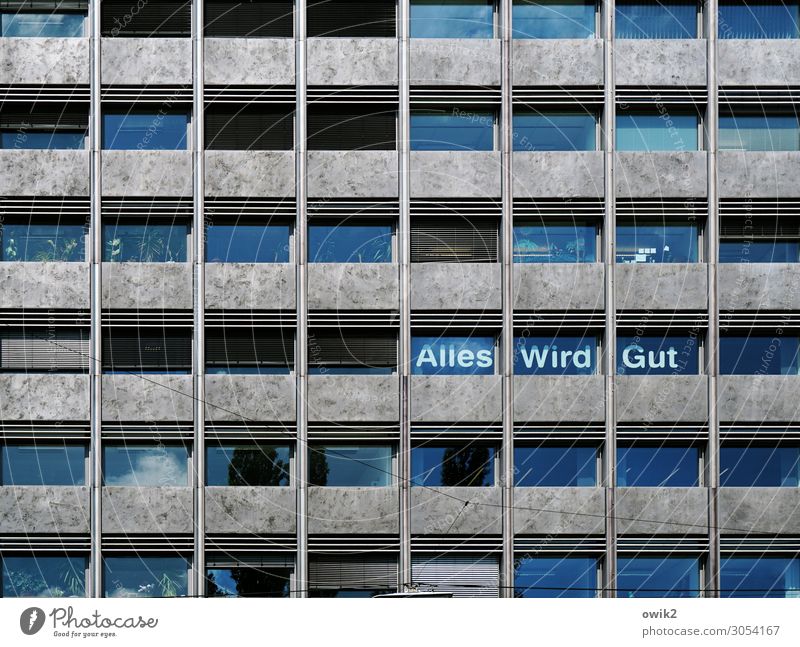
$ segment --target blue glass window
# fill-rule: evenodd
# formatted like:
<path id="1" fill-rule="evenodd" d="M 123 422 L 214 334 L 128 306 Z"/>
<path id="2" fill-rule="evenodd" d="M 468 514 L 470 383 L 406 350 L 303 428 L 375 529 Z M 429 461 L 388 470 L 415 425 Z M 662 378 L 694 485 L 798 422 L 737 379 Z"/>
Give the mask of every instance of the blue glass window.
<path id="1" fill-rule="evenodd" d="M 597 228 L 595 224 L 582 221 L 557 221 L 514 225 L 514 239 L 513 260 L 517 263 L 562 263 L 595 262 L 597 258 L 596 251 Z"/>
<path id="2" fill-rule="evenodd" d="M 535 446 L 514 446 L 515 486 L 520 487 L 590 487 L 597 485 L 597 448 L 593 446 L 579 445 L 548 445 Z"/>
<path id="3" fill-rule="evenodd" d="M 272 597 L 284 598 L 289 597 L 292 568 L 274 566 L 267 564 L 256 566 L 236 566 L 207 568 L 206 573 L 206 597 L 215 597 L 238 598 L 245 597 Z"/>
<path id="4" fill-rule="evenodd" d="M 517 112 L 513 115 L 513 150 L 518 151 L 592 151 L 597 149 L 596 120 L 595 115 L 579 112 Z"/>
<path id="5" fill-rule="evenodd" d="M 313 446 L 309 448 L 309 480 L 311 485 L 337 487 L 388 486 L 392 484 L 392 448 L 387 445 L 362 445 L 358 446 L 342 445 L 331 445 L 329 446 Z"/>
<path id="6" fill-rule="evenodd" d="M 591 598 L 597 595 L 597 560 L 593 557 L 555 556 L 553 557 L 534 557 L 520 560 L 516 569 L 514 585 L 515 597 L 520 598 Z"/>
<path id="7" fill-rule="evenodd" d="M 666 111 L 662 114 L 650 113 L 621 113 L 616 116 L 616 150 L 621 151 L 646 151 L 650 152 L 665 151 L 698 151 L 698 116 L 694 114 L 681 114 Z"/>
<path id="8" fill-rule="evenodd" d="M 289 446 L 255 445 L 224 446 L 207 446 L 206 484 L 212 486 L 288 486 L 290 477 L 290 451 Z"/>
<path id="9" fill-rule="evenodd" d="M 616 371 L 618 375 L 646 375 L 699 374 L 699 346 L 697 338 L 690 335 L 683 337 L 675 335 L 665 336 L 619 336 L 617 340 L 618 363 Z"/>
<path id="10" fill-rule="evenodd" d="M 619 447 L 617 451 L 617 486 L 622 487 L 693 487 L 699 485 L 699 465 L 700 449 L 695 446 L 655 445 L 646 444 L 642 445 L 627 445 Z"/>
<path id="11" fill-rule="evenodd" d="M 185 446 L 169 445 L 106 445 L 103 449 L 103 463 L 104 485 L 111 486 L 155 487 L 164 486 L 188 486 L 188 452 Z"/>
<path id="12" fill-rule="evenodd" d="M 628 222 L 622 221 L 616 227 L 616 263 L 686 263 L 698 261 L 698 225 L 690 221 L 660 221 L 656 222 L 640 221 Z"/>
<path id="13" fill-rule="evenodd" d="M 724 444 L 720 451 L 720 471 L 721 485 L 729 487 L 800 487 L 800 446 L 784 446 L 734 445 Z"/>
<path id="14" fill-rule="evenodd" d="M 593 337 L 559 336 L 514 337 L 514 373 L 520 375 L 588 375 L 597 373 L 597 339 Z"/>
<path id="15" fill-rule="evenodd" d="M 117 222 L 103 224 L 103 261 L 112 262 L 185 262 L 187 258 L 187 247 L 188 225 L 174 222 L 161 224 L 149 220 L 145 223 Z"/>
<path id="16" fill-rule="evenodd" d="M 310 224 L 308 228 L 308 251 L 309 261 L 315 263 L 392 263 L 392 244 L 393 226 L 388 224 L 365 223 L 352 220 L 339 223 L 330 223 Z"/>
<path id="17" fill-rule="evenodd" d="M 415 38 L 494 38 L 494 29 L 493 2 L 485 0 L 411 0 L 410 9 L 410 37 Z"/>
<path id="18" fill-rule="evenodd" d="M 8 149 L 46 150 L 69 149 L 84 149 L 86 133 L 81 130 L 60 130 L 54 131 L 50 130 L 22 132 L 4 129 L 0 134 L 0 148 Z"/>
<path id="19" fill-rule="evenodd" d="M 800 124 L 796 115 L 788 114 L 781 115 L 751 114 L 747 115 L 723 115 L 719 117 L 719 150 L 764 151 L 800 151 Z"/>
<path id="20" fill-rule="evenodd" d="M 17 556 L 7 555 L 2 558 L 2 597 L 85 597 L 87 559 L 83 557 L 56 555 Z"/>
<path id="21" fill-rule="evenodd" d="M 455 109 L 451 111 L 412 111 L 410 129 L 410 150 L 451 151 L 490 151 L 494 149 L 494 132 L 495 116 L 492 112 Z"/>
<path id="22" fill-rule="evenodd" d="M 795 0 L 720 0 L 718 12 L 718 34 L 720 39 L 788 39 L 800 37 L 800 4 Z"/>
<path id="23" fill-rule="evenodd" d="M 799 371 L 800 360 L 798 356 L 798 338 L 793 336 L 730 336 L 726 335 L 719 338 L 720 347 L 719 358 L 721 374 L 757 375 L 797 375 Z"/>
<path id="24" fill-rule="evenodd" d="M 269 225 L 241 222 L 234 224 L 214 224 L 206 227 L 206 262 L 247 263 L 288 263 L 290 259 L 290 226 L 286 224 L 273 224 Z"/>
<path id="25" fill-rule="evenodd" d="M 81 445 L 38 445 L 2 445 L 2 465 L 0 465 L 0 485 L 58 485 L 62 486 L 85 485 L 85 462 L 86 448 Z"/>
<path id="26" fill-rule="evenodd" d="M 752 239 L 743 238 L 739 240 L 728 238 L 720 240 L 719 249 L 719 263 L 795 263 L 800 262 L 800 240 Z"/>
<path id="27" fill-rule="evenodd" d="M 0 12 L 0 22 L 3 37 L 80 37 L 84 36 L 84 24 L 87 16 L 77 13 L 32 13 L 34 12 Z"/>
<path id="28" fill-rule="evenodd" d="M 102 148 L 106 150 L 186 150 L 188 146 L 187 136 L 189 115 L 185 113 L 161 113 L 137 113 L 103 114 Z"/>
<path id="29" fill-rule="evenodd" d="M 618 561 L 617 588 L 617 597 L 623 598 L 688 597 L 698 597 L 700 593 L 700 568 L 699 559 L 692 557 L 658 556 L 648 557 L 629 557 L 619 556 Z"/>
<path id="30" fill-rule="evenodd" d="M 0 261 L 38 261 L 82 262 L 85 258 L 85 247 L 86 227 L 81 224 L 38 224 L 5 222 L 0 229 Z"/>
<path id="31" fill-rule="evenodd" d="M 526 39 L 582 39 L 595 37 L 595 3 L 584 0 L 514 0 L 512 10 L 513 38 Z"/>
<path id="32" fill-rule="evenodd" d="M 681 39 L 697 37 L 698 13 L 697 3 L 693 1 L 669 0 L 627 0 L 616 2 L 616 37 L 623 39 Z"/>
<path id="33" fill-rule="evenodd" d="M 188 573 L 189 563 L 185 558 L 178 556 L 148 556 L 142 557 L 136 556 L 104 557 L 104 597 L 116 598 L 175 597 L 188 595 Z"/>
<path id="34" fill-rule="evenodd" d="M 495 375 L 495 337 L 450 337 L 414 336 L 411 342 L 412 366 L 412 374 L 423 375 Z"/>
<path id="35" fill-rule="evenodd" d="M 436 445 L 413 447 L 411 453 L 411 482 L 413 486 L 442 487 L 486 487 L 495 485 L 494 467 L 495 457 L 495 448 L 478 442 L 466 444 Z"/>
<path id="36" fill-rule="evenodd" d="M 758 557 L 737 557 L 730 556 L 721 558 L 720 577 L 721 597 L 750 598 L 800 598 L 800 558 L 780 556 Z"/>

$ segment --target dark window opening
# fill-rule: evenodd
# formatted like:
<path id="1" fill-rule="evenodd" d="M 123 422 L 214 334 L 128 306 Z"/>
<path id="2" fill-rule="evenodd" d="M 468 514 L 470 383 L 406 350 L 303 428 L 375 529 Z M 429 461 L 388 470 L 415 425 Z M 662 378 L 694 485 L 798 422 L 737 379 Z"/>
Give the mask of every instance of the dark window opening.
<path id="1" fill-rule="evenodd" d="M 138 4 L 129 0 L 103 0 L 101 6 L 101 35 L 107 37 L 178 37 L 191 35 L 191 2 L 163 0 Z"/>
<path id="2" fill-rule="evenodd" d="M 313 374 L 392 374 L 397 370 L 397 332 L 369 330 L 349 330 L 345 332 L 321 330 L 310 332 L 308 340 L 308 356 L 309 372 Z"/>
<path id="3" fill-rule="evenodd" d="M 192 367 L 191 336 L 189 332 L 167 329 L 163 330 L 142 328 L 138 329 L 124 329 L 112 328 L 104 331 L 102 343 L 103 351 L 102 360 L 104 372 L 175 373 L 182 374 L 189 373 Z"/>
<path id="4" fill-rule="evenodd" d="M 206 339 L 206 373 L 215 373 L 230 374 L 234 373 L 257 374 L 288 374 L 294 364 L 294 344 L 293 335 L 290 331 L 255 329 L 208 329 Z"/>
<path id="5" fill-rule="evenodd" d="M 293 3 L 277 0 L 249 0 L 241 2 L 218 0 L 206 0 L 204 7 L 204 16 L 205 20 L 204 37 L 290 38 L 293 36 Z"/>
<path id="6" fill-rule="evenodd" d="M 447 219 L 417 218 L 412 220 L 410 249 L 412 262 L 450 262 L 454 263 L 477 262 L 498 262 L 498 220 L 487 218 L 476 218 L 452 217 Z"/>
<path id="7" fill-rule="evenodd" d="M 307 11 L 307 36 L 312 37 L 326 36 L 331 37 L 383 37 L 394 38 L 396 34 L 396 5 L 394 0 L 366 0 L 361 2 L 344 0 L 323 0 L 309 4 Z"/>
<path id="8" fill-rule="evenodd" d="M 361 106 L 351 105 L 341 106 L 312 104 L 309 108 L 307 117 L 308 143 L 308 150 L 396 150 L 396 114 L 394 110 L 388 110 L 386 106 Z"/>
<path id="9" fill-rule="evenodd" d="M 292 150 L 294 140 L 294 129 L 293 114 L 287 106 L 264 104 L 239 105 L 235 104 L 210 104 L 205 111 L 205 147 L 210 150 Z"/>

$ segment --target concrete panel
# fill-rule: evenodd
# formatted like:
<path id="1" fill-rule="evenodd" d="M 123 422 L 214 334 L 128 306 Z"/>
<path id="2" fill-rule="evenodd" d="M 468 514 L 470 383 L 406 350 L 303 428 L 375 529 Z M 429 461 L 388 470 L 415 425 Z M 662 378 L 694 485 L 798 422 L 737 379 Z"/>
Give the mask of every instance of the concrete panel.
<path id="1" fill-rule="evenodd" d="M 398 84 L 398 62 L 397 39 L 391 38 L 323 38 L 315 37 L 307 39 L 307 65 L 308 85 L 356 86 L 366 85 L 383 86 Z"/>
<path id="2" fill-rule="evenodd" d="M 189 263 L 164 263 L 104 262 L 102 268 L 103 277 L 102 286 L 103 308 L 124 309 L 191 309 L 193 300 L 191 268 Z"/>
<path id="3" fill-rule="evenodd" d="M 661 422 L 705 422 L 708 416 L 707 395 L 707 377 L 702 375 L 644 375 L 642 376 L 619 376 L 615 377 L 617 419 L 621 422 L 637 422 L 643 424 Z"/>
<path id="4" fill-rule="evenodd" d="M 438 85 L 449 86 L 460 85 L 490 87 L 499 86 L 501 82 L 500 55 L 501 43 L 500 39 L 445 39 L 411 38 L 410 43 L 410 85 Z"/>
<path id="5" fill-rule="evenodd" d="M 89 195 L 89 153 L 85 150 L 23 150 L 9 149 L 0 151 L 0 196 L 60 196 L 68 197 Z"/>
<path id="6" fill-rule="evenodd" d="M 514 376 L 514 421 L 518 423 L 537 422 L 600 422 L 605 420 L 604 402 L 605 398 L 604 375 L 579 376 Z"/>
<path id="7" fill-rule="evenodd" d="M 501 267 L 499 263 L 414 263 L 410 265 L 411 310 L 499 310 L 501 306 Z"/>
<path id="8" fill-rule="evenodd" d="M 148 374 L 143 378 L 137 375 L 121 374 L 103 375 L 102 382 L 102 419 L 107 422 L 126 421 L 191 421 L 193 417 L 193 402 L 192 377 L 188 375 L 166 375 Z"/>
<path id="9" fill-rule="evenodd" d="M 604 306 L 604 266 L 600 263 L 576 263 L 572 264 L 548 263 L 518 263 L 513 265 L 514 302 L 513 307 L 518 310 L 583 310 L 587 311 L 602 310 Z"/>
<path id="10" fill-rule="evenodd" d="M 252 487 L 205 487 L 206 501 L 205 529 L 207 533 L 265 534 L 287 534 L 296 532 L 296 490 L 288 487 Z"/>
<path id="11" fill-rule="evenodd" d="M 0 418 L 7 422 L 23 420 L 62 421 L 89 420 L 89 378 L 85 375 L 53 374 L 49 373 L 39 374 L 8 374 L 0 375 Z"/>
<path id="12" fill-rule="evenodd" d="M 498 487 L 453 487 L 431 488 L 411 487 L 410 492 L 411 535 L 472 535 L 489 534 L 497 535 L 502 533 L 502 490 Z M 469 502 L 465 508 L 463 501 Z"/>
<path id="13" fill-rule="evenodd" d="M 719 192 L 721 198 L 761 198 L 800 197 L 800 184 L 796 181 L 800 171 L 800 152 L 792 151 L 769 152 L 749 151 L 719 151 L 718 158 Z"/>
<path id="14" fill-rule="evenodd" d="M 649 39 L 620 39 L 615 41 L 614 48 L 616 68 L 616 82 L 618 86 L 651 86 L 655 87 L 672 86 L 683 88 L 690 86 L 702 86 L 706 84 L 706 39 L 671 39 L 667 40 Z"/>
<path id="15" fill-rule="evenodd" d="M 618 198 L 633 197 L 651 198 L 670 197 L 705 197 L 707 192 L 707 179 L 706 153 L 699 151 L 688 151 L 684 152 L 616 152 L 616 189 Z"/>
<path id="16" fill-rule="evenodd" d="M 210 310 L 270 310 L 274 309 L 291 310 L 295 309 L 295 267 L 291 264 L 260 263 L 256 264 L 234 263 L 207 263 L 205 271 L 206 308 Z"/>
<path id="17" fill-rule="evenodd" d="M 245 85 L 264 86 L 281 85 L 285 86 L 294 85 L 295 59 L 294 40 L 289 38 L 204 38 L 204 83 L 211 85 Z"/>
<path id="18" fill-rule="evenodd" d="M 399 310 L 399 272 L 396 263 L 311 263 L 308 267 L 308 308 L 312 310 L 326 310 L 330 311 L 349 310 Z"/>
<path id="19" fill-rule="evenodd" d="M 191 487 L 104 487 L 102 505 L 102 532 L 109 533 L 142 534 L 147 533 L 179 534 L 192 533 L 193 493 Z"/>
<path id="20" fill-rule="evenodd" d="M 205 387 L 206 419 L 214 421 L 237 421 L 241 422 L 264 421 L 292 421 L 296 420 L 295 379 L 292 375 L 215 375 L 206 375 Z"/>
<path id="21" fill-rule="evenodd" d="M 639 264 L 618 264 L 615 269 L 616 287 L 616 306 L 618 310 L 705 310 L 707 306 L 707 266 L 701 263 L 643 263 Z"/>
<path id="22" fill-rule="evenodd" d="M 718 265 L 719 287 L 718 294 L 721 322 L 725 325 L 726 311 L 791 310 L 800 310 L 800 265 L 793 263 L 744 263 Z"/>
<path id="23" fill-rule="evenodd" d="M 192 43 L 190 38 L 106 38 L 101 40 L 102 83 L 116 85 L 165 86 L 192 84 Z"/>
<path id="24" fill-rule="evenodd" d="M 520 535 L 597 534 L 604 533 L 605 496 L 603 488 L 579 487 L 565 487 L 561 488 L 514 488 L 514 526 L 515 534 Z"/>
<path id="25" fill-rule="evenodd" d="M 719 504 L 719 523 L 722 534 L 739 535 L 751 532 L 795 535 L 800 532 L 800 488 L 771 488 L 751 487 L 749 488 L 718 488 Z"/>
<path id="26" fill-rule="evenodd" d="M 310 534 L 392 534 L 399 532 L 399 493 L 397 487 L 308 487 L 308 521 Z"/>
<path id="27" fill-rule="evenodd" d="M 718 81 L 721 86 L 790 86 L 800 84 L 800 42 L 794 39 L 771 39 L 767 40 L 747 39 L 720 39 L 717 44 L 718 52 Z"/>
<path id="28" fill-rule="evenodd" d="M 89 84 L 89 38 L 4 38 L 0 39 L 0 84 L 60 85 Z"/>
<path id="29" fill-rule="evenodd" d="M 603 42 L 599 39 L 548 39 L 536 40 L 514 39 L 512 46 L 512 63 L 513 85 L 518 86 L 580 86 L 603 85 Z"/>
<path id="30" fill-rule="evenodd" d="M 615 506 L 619 534 L 652 535 L 667 534 L 672 535 L 695 534 L 706 534 L 708 530 L 708 489 L 700 487 L 688 488 L 672 488 L 622 487 L 616 489 L 616 501 Z"/>
<path id="31" fill-rule="evenodd" d="M 389 198 L 398 196 L 398 155 L 396 151 L 326 151 L 314 150 L 307 153 L 308 195 L 312 198 L 351 197 L 366 197 Z"/>
<path id="32" fill-rule="evenodd" d="M 102 192 L 104 196 L 154 196 L 187 197 L 192 196 L 192 164 L 191 153 L 187 151 L 108 150 L 102 152 Z"/>
<path id="33" fill-rule="evenodd" d="M 65 309 L 89 309 L 89 269 L 86 263 L 51 262 L 0 262 L 0 308 Z"/>
<path id="34" fill-rule="evenodd" d="M 205 152 L 205 195 L 216 197 L 255 197 L 292 198 L 295 194 L 295 163 L 293 151 L 235 151 L 213 150 Z"/>
<path id="35" fill-rule="evenodd" d="M 443 198 L 489 197 L 496 198 L 501 194 L 501 161 L 499 152 L 461 151 L 411 151 L 410 156 L 410 192 L 412 197 Z"/>
<path id="36" fill-rule="evenodd" d="M 495 422 L 502 420 L 502 380 L 500 375 L 444 376 L 431 376 L 413 375 L 411 379 L 411 420 L 422 422 Z"/>
<path id="37" fill-rule="evenodd" d="M 0 533 L 33 535 L 38 533 L 57 534 L 89 534 L 89 493 L 87 487 L 60 486 L 2 486 L 0 490 Z"/>
<path id="38" fill-rule="evenodd" d="M 308 419 L 317 422 L 369 422 L 373 421 L 392 422 L 399 420 L 399 377 L 395 375 L 310 375 L 308 379 Z M 311 347 L 314 341 L 309 341 Z"/>
<path id="39" fill-rule="evenodd" d="M 800 421 L 800 375 L 721 375 L 718 379 L 718 404 L 720 421 L 729 422 L 763 422 L 787 423 Z"/>
<path id="40" fill-rule="evenodd" d="M 577 152 L 566 151 L 540 152 L 517 151 L 512 154 L 513 176 L 513 193 L 516 198 L 556 197 L 564 198 L 577 197 L 603 198 L 604 193 L 604 166 L 603 153 L 599 151 Z"/>

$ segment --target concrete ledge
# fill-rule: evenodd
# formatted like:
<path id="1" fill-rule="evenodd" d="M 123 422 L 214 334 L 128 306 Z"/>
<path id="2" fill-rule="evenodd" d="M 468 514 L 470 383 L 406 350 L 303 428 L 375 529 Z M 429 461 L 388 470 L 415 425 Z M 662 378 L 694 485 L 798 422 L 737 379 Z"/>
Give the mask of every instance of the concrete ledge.
<path id="1" fill-rule="evenodd" d="M 797 178 L 800 173 L 800 152 L 794 151 L 765 152 L 755 151 L 719 151 L 718 158 L 719 192 L 721 198 L 763 198 L 796 197 L 800 196 L 800 187 L 797 182 Z"/>
<path id="2" fill-rule="evenodd" d="M 642 263 L 640 264 L 617 264 L 615 269 L 616 273 L 616 288 L 617 310 L 660 310 L 664 311 L 685 310 L 703 310 L 707 308 L 707 266 L 702 263 Z"/>
<path id="3" fill-rule="evenodd" d="M 237 486 L 235 487 L 206 487 L 206 506 L 205 529 L 207 533 L 258 534 L 287 534 L 296 532 L 296 490 L 288 487 L 257 487 Z"/>
<path id="4" fill-rule="evenodd" d="M 572 264 L 552 263 L 515 263 L 512 268 L 514 289 L 514 310 L 582 310 L 589 311 L 602 310 L 604 306 L 604 267 L 602 263 L 576 263 Z"/>
<path id="5" fill-rule="evenodd" d="M 718 264 L 719 286 L 719 308 L 721 312 L 721 323 L 725 325 L 726 311 L 800 310 L 800 263 L 739 263 L 735 264 Z"/>
<path id="6" fill-rule="evenodd" d="M 512 153 L 513 179 L 513 194 L 515 198 L 557 197 L 562 198 L 581 197 L 602 198 L 604 194 L 604 154 L 600 151 L 585 151 L 581 152 L 569 151 L 535 152 L 518 151 Z"/>
<path id="7" fill-rule="evenodd" d="M 616 503 L 617 527 L 620 534 L 672 535 L 703 534 L 708 533 L 709 496 L 707 488 L 699 487 L 690 488 L 622 487 L 616 489 Z"/>
<path id="8" fill-rule="evenodd" d="M 719 39 L 718 44 L 718 67 L 719 85 L 724 86 L 790 86 L 800 84 L 800 42 L 794 39 Z"/>
<path id="9" fill-rule="evenodd" d="M 800 419 L 800 376 L 780 375 L 720 375 L 718 379 L 718 407 L 720 420 L 727 422 L 758 422 L 793 423 Z"/>
<path id="10" fill-rule="evenodd" d="M 290 38 L 205 38 L 203 43 L 204 49 L 204 83 L 211 85 L 251 85 L 256 86 L 295 85 L 295 47 L 294 40 Z"/>
<path id="11" fill-rule="evenodd" d="M 0 262 L 0 307 L 12 309 L 72 309 L 77 310 L 89 308 L 89 265 L 85 263 L 59 262 Z"/>
<path id="12" fill-rule="evenodd" d="M 336 151 L 314 150 L 307 153 L 308 194 L 311 199 L 339 197 L 360 197 L 393 198 L 398 197 L 398 155 L 396 151 Z"/>
<path id="13" fill-rule="evenodd" d="M 445 198 L 462 197 L 485 197 L 496 198 L 500 196 L 501 172 L 500 152 L 468 151 L 411 151 L 410 156 L 410 189 L 411 197 Z"/>
<path id="14" fill-rule="evenodd" d="M 644 426 L 650 423 L 667 422 L 691 422 L 704 423 L 708 420 L 707 377 L 703 375 L 642 375 L 640 376 L 619 376 L 615 377 L 616 391 L 616 406 L 618 421 L 640 423 Z"/>
<path id="15" fill-rule="evenodd" d="M 192 193 L 192 154 L 188 151 L 175 151 L 157 150 L 153 151 L 133 150 L 104 150 L 102 154 L 102 192 L 104 196 L 125 196 L 190 197 Z"/>
<path id="16" fill-rule="evenodd" d="M 394 422 L 399 420 L 399 377 L 395 375 L 309 375 L 308 380 L 308 419 L 317 422 L 369 422 L 373 421 Z"/>
<path id="17" fill-rule="evenodd" d="M 397 487 L 308 487 L 308 496 L 309 534 L 393 534 L 399 532 L 399 492 Z"/>
<path id="18" fill-rule="evenodd" d="M 69 197 L 89 195 L 89 152 L 85 150 L 10 150 L 0 150 L 0 167 L 3 171 L 0 175 L 0 196 L 46 196 Z"/>
<path id="19" fill-rule="evenodd" d="M 205 271 L 206 308 L 210 310 L 293 310 L 295 306 L 295 268 L 294 264 L 250 263 L 206 263 Z"/>
<path id="20" fill-rule="evenodd" d="M 411 310 L 499 310 L 501 306 L 501 267 L 499 263 L 412 263 L 410 266 Z M 415 286 L 424 286 L 424 289 L 415 289 Z"/>
<path id="21" fill-rule="evenodd" d="M 410 85 L 438 85 L 447 86 L 460 85 L 490 87 L 499 86 L 501 82 L 500 55 L 501 43 L 500 39 L 445 39 L 411 38 L 410 43 Z"/>
<path id="22" fill-rule="evenodd" d="M 308 85 L 358 86 L 373 85 L 377 86 L 398 85 L 398 61 L 397 38 L 375 38 L 313 37 L 307 39 L 307 63 Z"/>
<path id="23" fill-rule="evenodd" d="M 687 197 L 705 197 L 707 193 L 707 176 L 706 153 L 701 151 L 673 152 L 662 152 L 615 152 L 615 162 L 617 167 L 616 184 L 617 197 L 633 197 L 650 198 L 671 197 L 676 198 Z"/>
<path id="24" fill-rule="evenodd" d="M 654 87 L 675 86 L 682 88 L 689 86 L 706 86 L 706 39 L 617 39 L 614 45 L 616 69 L 616 82 L 618 86 L 650 86 Z"/>
<path id="25" fill-rule="evenodd" d="M 308 268 L 308 308 L 312 310 L 338 311 L 343 310 L 382 310 L 397 311 L 399 307 L 399 266 L 392 263 L 309 263 Z"/>
<path id="26" fill-rule="evenodd" d="M 603 85 L 603 43 L 601 39 L 514 39 L 512 43 L 512 72 L 515 86 L 582 86 Z"/>
<path id="27" fill-rule="evenodd" d="M 115 38 L 105 37 L 101 39 L 102 84 L 150 86 L 192 85 L 192 42 L 190 38 Z"/>
<path id="28" fill-rule="evenodd" d="M 146 533 L 181 534 L 191 533 L 193 528 L 193 493 L 191 487 L 104 487 L 102 505 L 102 532 L 109 533 L 142 534 Z"/>
<path id="29" fill-rule="evenodd" d="M 151 309 L 184 309 L 191 310 L 193 300 L 191 265 L 183 262 L 174 263 L 103 262 L 102 267 L 103 279 L 102 286 L 103 308 L 144 310 Z"/>
<path id="30" fill-rule="evenodd" d="M 23 420 L 60 421 L 84 421 L 89 419 L 89 377 L 85 375 L 55 374 L 30 374 L 0 374 L 0 418 L 7 422 Z"/>
<path id="31" fill-rule="evenodd" d="M 440 487 L 434 488 L 410 487 L 410 494 L 411 535 L 474 535 L 489 534 L 496 535 L 502 533 L 502 492 L 500 487 Z M 462 502 L 467 500 L 469 504 L 465 508 Z"/>
<path id="32" fill-rule="evenodd" d="M 89 85 L 89 38 L 31 38 L 27 37 L 15 38 L 3 37 L 0 41 L 0 83 L 4 85 L 20 84 L 33 85 Z"/>
<path id="33" fill-rule="evenodd" d="M 296 400 L 295 377 L 291 375 L 227 375 L 214 374 L 205 376 L 206 419 L 212 421 L 238 421 L 242 422 L 263 421 L 276 422 L 281 421 L 292 422 L 296 420 Z"/>
<path id="34" fill-rule="evenodd" d="M 411 380 L 411 421 L 428 422 L 496 422 L 502 419 L 502 375 L 437 376 L 412 375 Z"/>
<path id="35" fill-rule="evenodd" d="M 293 151 L 244 151 L 206 150 L 205 154 L 205 195 L 216 197 L 252 197 L 293 198 L 295 194 L 295 160 Z"/>
<path id="36" fill-rule="evenodd" d="M 540 422 L 600 422 L 605 420 L 605 378 L 601 375 L 575 376 L 543 376 L 515 376 L 513 384 L 514 392 L 514 419 L 515 423 Z"/>
<path id="37" fill-rule="evenodd" d="M 191 421 L 193 417 L 193 392 L 191 375 L 147 375 L 145 380 L 137 375 L 121 374 L 110 374 L 102 376 L 102 416 L 104 421 L 112 422 L 117 421 Z"/>
<path id="38" fill-rule="evenodd" d="M 514 488 L 514 530 L 516 535 L 546 535 L 573 534 L 580 535 L 603 534 L 605 530 L 605 493 L 603 488 L 580 487 L 542 488 Z"/>
<path id="39" fill-rule="evenodd" d="M 719 524 L 723 535 L 742 535 L 750 532 L 795 535 L 800 532 L 800 488 L 765 488 L 753 487 L 751 488 L 718 488 L 719 504 Z"/>
<path id="40" fill-rule="evenodd" d="M 89 515 L 89 492 L 87 487 L 63 486 L 2 486 L 0 490 L 0 533 L 28 535 L 45 534 L 88 534 L 90 530 Z"/>

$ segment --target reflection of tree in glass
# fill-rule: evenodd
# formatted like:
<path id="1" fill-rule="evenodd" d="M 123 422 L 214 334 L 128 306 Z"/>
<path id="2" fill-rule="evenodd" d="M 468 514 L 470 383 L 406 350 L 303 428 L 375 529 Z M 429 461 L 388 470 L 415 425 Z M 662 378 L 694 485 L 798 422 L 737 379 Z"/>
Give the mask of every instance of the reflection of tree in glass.
<path id="1" fill-rule="evenodd" d="M 235 592 L 217 583 L 213 572 L 209 573 L 207 579 L 207 597 L 288 597 L 288 574 L 284 575 L 277 573 L 262 571 L 253 567 L 235 567 L 228 570 L 230 578 L 236 583 Z"/>
<path id="2" fill-rule="evenodd" d="M 253 448 L 235 448 L 228 467 L 228 484 L 232 486 L 271 486 L 288 485 L 289 463 L 278 458 L 277 452 L 274 447 L 265 446 Z"/>
<path id="3" fill-rule="evenodd" d="M 442 463 L 442 486 L 480 486 L 484 485 L 489 472 L 489 447 L 479 445 L 462 448 L 448 447 L 443 454 Z"/>
<path id="4" fill-rule="evenodd" d="M 310 452 L 309 481 L 311 485 L 323 486 L 327 485 L 327 481 L 330 470 L 325 453 L 319 450 L 313 450 Z"/>
<path id="5" fill-rule="evenodd" d="M 43 576 L 37 572 L 35 573 L 24 570 L 9 570 L 4 573 L 3 590 L 11 592 L 18 597 L 83 597 L 85 593 L 85 584 L 83 579 L 68 565 L 58 576 L 59 585 L 49 584 Z"/>

